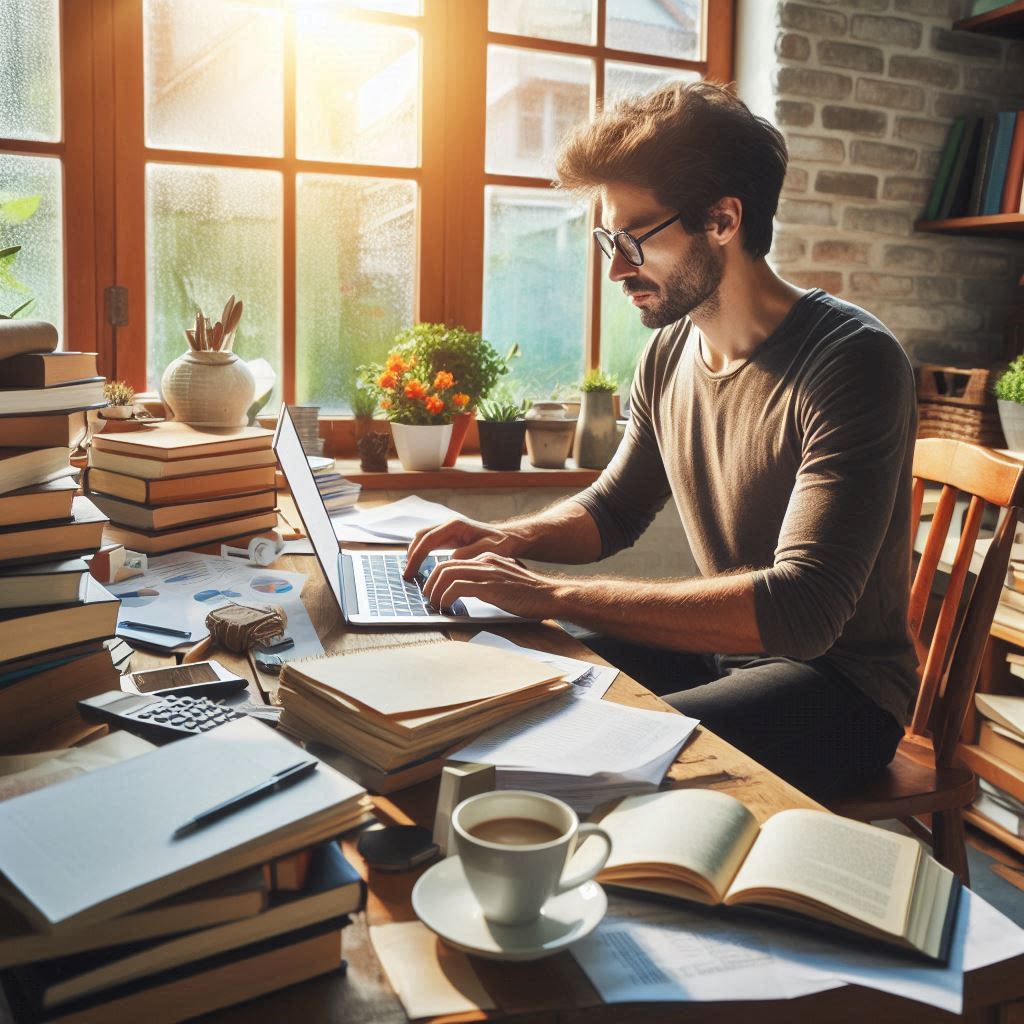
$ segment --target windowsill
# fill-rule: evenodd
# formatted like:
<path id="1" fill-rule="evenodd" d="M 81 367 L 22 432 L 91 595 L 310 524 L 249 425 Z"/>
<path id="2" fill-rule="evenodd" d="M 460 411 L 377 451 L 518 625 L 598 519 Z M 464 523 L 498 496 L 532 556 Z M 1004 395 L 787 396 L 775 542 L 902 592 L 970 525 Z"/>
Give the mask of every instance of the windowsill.
<path id="1" fill-rule="evenodd" d="M 418 490 L 544 487 L 586 487 L 600 476 L 599 470 L 577 468 L 570 459 L 563 469 L 539 469 L 530 465 L 524 455 L 521 471 L 491 471 L 483 468 L 478 454 L 460 456 L 454 468 L 421 472 L 404 470 L 396 458 L 389 459 L 389 471 L 382 473 L 365 473 L 360 470 L 358 458 L 340 458 L 336 460 L 336 469 L 346 478 L 362 485 L 364 490 Z M 283 480 L 278 472 L 278 486 L 283 486 Z"/>

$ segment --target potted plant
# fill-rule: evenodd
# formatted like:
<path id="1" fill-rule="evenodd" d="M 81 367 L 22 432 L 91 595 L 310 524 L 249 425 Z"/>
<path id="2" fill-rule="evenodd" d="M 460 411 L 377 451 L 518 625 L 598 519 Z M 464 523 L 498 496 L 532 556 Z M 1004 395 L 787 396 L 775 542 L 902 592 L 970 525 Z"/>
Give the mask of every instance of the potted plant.
<path id="1" fill-rule="evenodd" d="M 134 406 L 135 390 L 124 381 L 112 380 L 104 383 L 103 390 L 104 396 L 108 404 L 106 408 L 100 411 L 101 417 L 105 419 L 117 419 L 126 420 L 131 418 L 134 412 Z"/>
<path id="2" fill-rule="evenodd" d="M 490 470 L 519 471 L 520 467 L 527 424 L 525 416 L 527 403 L 497 398 L 482 400 L 478 407 L 478 424 L 481 459 L 484 468 Z"/>
<path id="3" fill-rule="evenodd" d="M 354 418 L 354 436 L 357 444 L 362 437 L 369 433 L 374 432 L 373 416 L 378 407 L 379 398 L 373 389 L 370 381 L 366 379 L 364 375 L 357 374 L 356 379 L 347 396 Z"/>
<path id="4" fill-rule="evenodd" d="M 1008 447 L 1016 451 L 1024 451 L 1024 354 L 1015 358 L 997 379 L 994 386 L 1000 420 Z"/>
<path id="5" fill-rule="evenodd" d="M 573 446 L 573 457 L 578 467 L 602 469 L 609 463 L 618 445 L 613 397 L 618 387 L 618 380 L 595 367 L 587 373 L 580 385 L 582 396 L 581 409 Z"/>
<path id="6" fill-rule="evenodd" d="M 452 373 L 443 370 L 434 372 L 415 355 L 405 356 L 395 351 L 390 353 L 385 364 L 372 364 L 360 370 L 390 422 L 396 450 L 403 467 L 409 470 L 431 470 L 440 468 L 451 439 L 453 414 L 464 410 L 469 405 L 469 395 L 459 390 L 459 385 Z"/>
<path id="7" fill-rule="evenodd" d="M 461 393 L 468 397 L 467 405 L 454 414 L 452 439 L 443 463 L 447 467 L 454 466 L 479 403 L 488 396 L 502 375 L 508 372 L 508 361 L 478 332 L 470 331 L 460 326 L 449 327 L 443 324 L 419 323 L 396 336 L 394 352 L 406 360 L 415 358 L 429 375 L 447 371 L 457 381 Z M 508 358 L 515 354 L 517 347 L 513 346 Z"/>

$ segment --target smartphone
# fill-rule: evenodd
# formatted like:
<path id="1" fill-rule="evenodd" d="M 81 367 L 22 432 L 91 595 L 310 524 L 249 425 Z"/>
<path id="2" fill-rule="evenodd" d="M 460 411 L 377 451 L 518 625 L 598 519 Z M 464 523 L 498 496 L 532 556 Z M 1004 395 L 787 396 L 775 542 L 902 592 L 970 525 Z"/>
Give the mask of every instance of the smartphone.
<path id="1" fill-rule="evenodd" d="M 184 696 L 205 697 L 211 699 L 228 696 L 247 688 L 247 680 L 230 671 L 216 661 L 211 660 L 131 673 L 121 677 L 121 689 L 126 692 L 164 696 Z"/>

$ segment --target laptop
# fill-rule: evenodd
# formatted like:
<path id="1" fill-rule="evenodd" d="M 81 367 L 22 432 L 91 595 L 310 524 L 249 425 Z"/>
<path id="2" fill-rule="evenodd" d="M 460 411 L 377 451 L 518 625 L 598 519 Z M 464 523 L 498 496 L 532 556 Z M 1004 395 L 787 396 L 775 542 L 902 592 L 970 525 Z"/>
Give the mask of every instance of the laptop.
<path id="1" fill-rule="evenodd" d="M 425 602 L 421 587 L 436 563 L 448 556 L 450 552 L 433 552 L 424 562 L 414 582 L 405 581 L 402 576 L 406 562 L 406 549 L 345 550 L 338 539 L 287 407 L 283 405 L 273 443 L 279 465 L 288 484 L 295 505 L 335 601 L 345 621 L 352 624 L 416 627 L 434 626 L 439 623 L 494 622 L 507 623 L 526 620 L 476 598 L 467 598 L 457 601 L 452 614 L 442 613 Z"/>

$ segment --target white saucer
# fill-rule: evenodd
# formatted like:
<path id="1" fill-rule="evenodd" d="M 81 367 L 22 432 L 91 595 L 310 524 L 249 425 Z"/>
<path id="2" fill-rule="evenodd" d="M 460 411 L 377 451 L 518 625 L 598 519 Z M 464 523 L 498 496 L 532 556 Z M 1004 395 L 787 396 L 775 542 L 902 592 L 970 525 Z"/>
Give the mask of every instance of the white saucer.
<path id="1" fill-rule="evenodd" d="M 481 909 L 470 889 L 458 857 L 449 857 L 433 866 L 417 881 L 412 893 L 412 904 L 417 915 L 428 928 L 449 944 L 465 952 L 489 959 L 505 961 L 531 961 L 556 954 L 589 934 L 604 917 L 607 907 L 607 899 L 600 885 L 592 881 L 550 899 L 535 922 L 517 926 L 492 924 L 484 919 Z"/>

